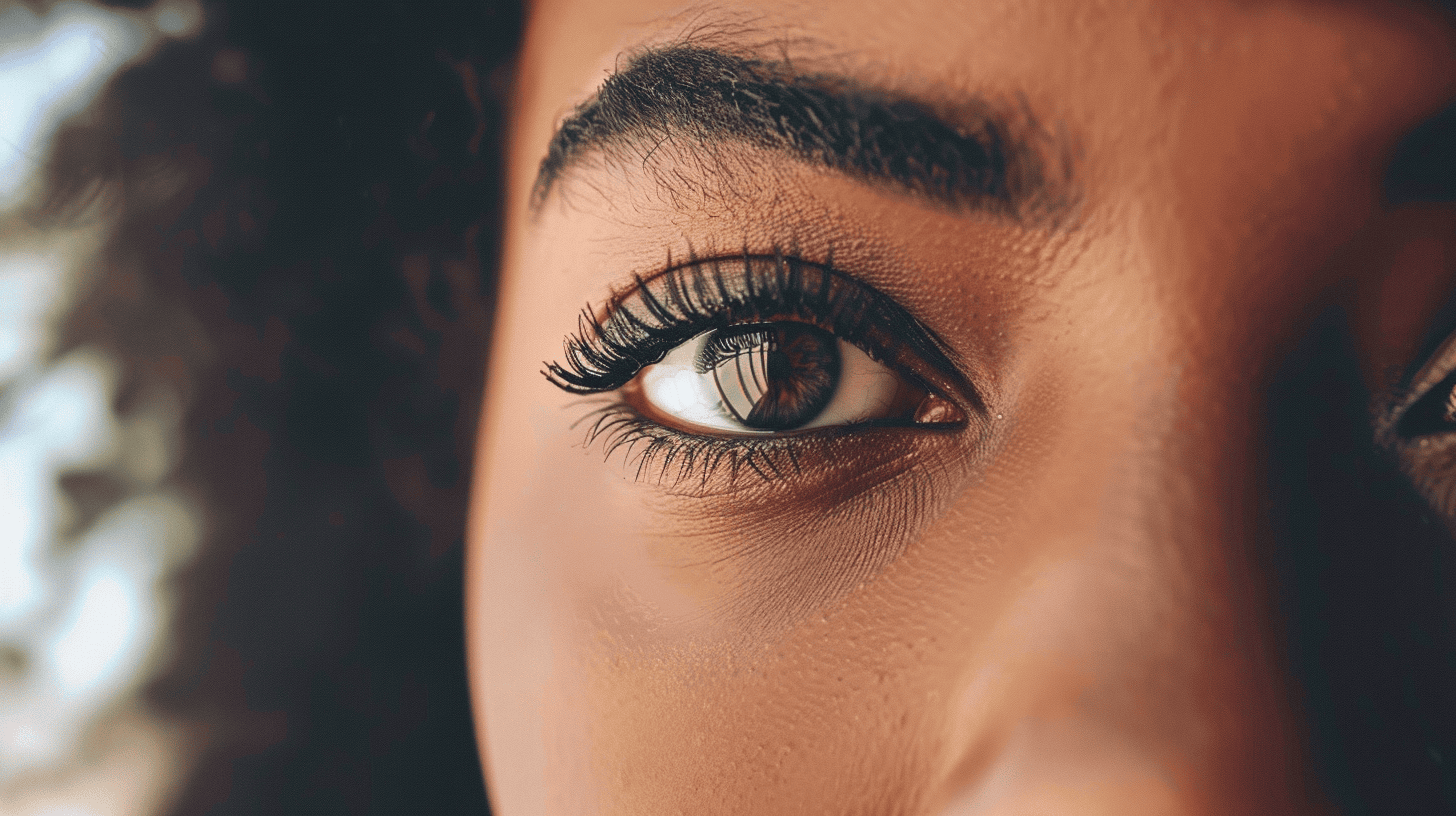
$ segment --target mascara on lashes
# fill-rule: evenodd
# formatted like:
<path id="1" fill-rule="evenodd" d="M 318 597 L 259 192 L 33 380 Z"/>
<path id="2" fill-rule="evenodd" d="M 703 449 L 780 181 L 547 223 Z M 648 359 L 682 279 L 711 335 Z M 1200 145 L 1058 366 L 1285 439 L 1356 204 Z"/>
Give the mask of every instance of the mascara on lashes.
<path id="1" fill-rule="evenodd" d="M 576 332 L 565 340 L 563 362 L 547 363 L 543 373 L 550 382 L 573 394 L 598 394 L 622 388 L 647 366 L 658 362 L 673 348 L 700 333 L 746 323 L 796 319 L 816 325 L 864 349 L 868 354 L 925 384 L 918 369 L 927 364 L 971 401 L 978 402 L 974 391 L 951 358 L 945 343 L 891 298 L 825 264 L 814 263 L 775 252 L 769 255 L 749 254 L 671 264 L 651 277 L 634 277 L 634 285 L 610 300 L 604 317 L 583 309 Z"/>

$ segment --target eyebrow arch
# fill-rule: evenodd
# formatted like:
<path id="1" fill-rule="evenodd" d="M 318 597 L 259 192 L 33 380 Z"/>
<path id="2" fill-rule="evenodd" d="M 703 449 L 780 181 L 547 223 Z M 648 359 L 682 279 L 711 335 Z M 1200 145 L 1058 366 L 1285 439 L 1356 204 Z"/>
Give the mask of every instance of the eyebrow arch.
<path id="1" fill-rule="evenodd" d="M 1056 178 L 1049 173 L 1036 144 L 1045 133 L 1024 109 L 1015 117 L 980 98 L 963 99 L 953 109 L 953 124 L 920 101 L 879 90 L 840 76 L 795 74 L 786 62 L 755 59 L 689 43 L 641 50 L 563 121 L 553 136 L 533 186 L 532 207 L 538 211 L 567 169 L 589 152 L 636 147 L 645 161 L 663 142 L 686 143 L 697 151 L 730 141 L 778 153 L 864 181 L 886 185 L 939 205 L 994 214 L 1024 221 L 1054 220 L 1071 202 L 1065 160 Z"/>

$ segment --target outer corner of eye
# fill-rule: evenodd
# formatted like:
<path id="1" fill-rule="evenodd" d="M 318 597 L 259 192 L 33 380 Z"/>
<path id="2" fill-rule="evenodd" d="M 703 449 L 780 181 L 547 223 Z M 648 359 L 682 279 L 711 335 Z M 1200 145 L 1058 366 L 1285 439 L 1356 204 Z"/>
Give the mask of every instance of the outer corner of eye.
<path id="1" fill-rule="evenodd" d="M 1448 375 L 1444 380 L 1429 389 L 1396 415 L 1390 425 L 1395 439 L 1404 442 L 1408 442 L 1456 431 L 1456 375 Z"/>

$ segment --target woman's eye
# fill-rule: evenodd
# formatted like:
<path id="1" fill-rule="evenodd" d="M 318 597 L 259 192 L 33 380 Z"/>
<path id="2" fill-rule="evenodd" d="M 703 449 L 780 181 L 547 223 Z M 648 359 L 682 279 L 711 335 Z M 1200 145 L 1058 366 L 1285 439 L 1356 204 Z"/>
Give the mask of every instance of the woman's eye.
<path id="1" fill-rule="evenodd" d="M 1456 372 L 1453 372 L 1427 391 L 1402 414 L 1397 426 L 1397 433 L 1404 439 L 1411 440 L 1456 430 Z"/>
<path id="2" fill-rule="evenodd" d="M 645 412 L 659 419 L 710 430 L 747 434 L 767 434 L 826 426 L 899 419 L 909 422 L 939 421 L 928 414 L 940 400 L 855 346 L 817 327 L 801 322 L 777 322 L 735 326 L 702 333 L 669 351 L 660 362 L 643 369 L 636 380 L 636 396 Z"/>
<path id="3" fill-rule="evenodd" d="M 1448 336 L 1411 379 L 1390 423 L 1377 423 L 1377 437 L 1385 447 L 1394 452 L 1405 475 L 1441 519 L 1456 533 L 1456 492 L 1453 488 L 1452 474 L 1456 472 L 1456 336 Z"/>

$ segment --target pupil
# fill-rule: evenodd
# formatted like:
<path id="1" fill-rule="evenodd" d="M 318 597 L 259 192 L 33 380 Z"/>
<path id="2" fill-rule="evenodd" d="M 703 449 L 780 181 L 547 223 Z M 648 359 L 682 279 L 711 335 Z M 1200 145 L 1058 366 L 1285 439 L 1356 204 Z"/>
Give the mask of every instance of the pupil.
<path id="1" fill-rule="evenodd" d="M 738 421 L 755 430 L 780 431 L 796 428 L 813 420 L 826 406 L 834 394 L 839 380 L 841 364 L 836 337 L 826 332 L 802 323 L 779 323 L 738 328 L 718 332 L 705 346 L 700 368 L 711 373 L 724 406 Z"/>

